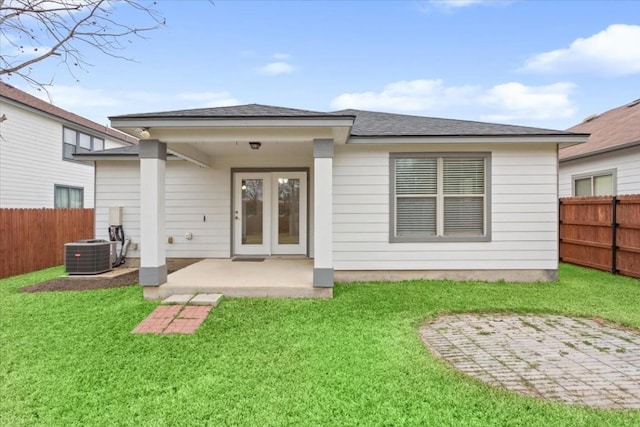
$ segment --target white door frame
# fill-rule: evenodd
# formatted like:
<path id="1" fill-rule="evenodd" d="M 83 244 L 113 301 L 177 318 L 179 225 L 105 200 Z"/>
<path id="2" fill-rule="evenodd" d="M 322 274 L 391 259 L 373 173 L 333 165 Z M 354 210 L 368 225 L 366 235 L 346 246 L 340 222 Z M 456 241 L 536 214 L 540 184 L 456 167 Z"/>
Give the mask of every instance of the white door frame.
<path id="1" fill-rule="evenodd" d="M 231 253 L 235 255 L 308 255 L 308 227 L 309 221 L 308 210 L 308 169 L 297 169 L 232 169 L 232 222 L 231 226 L 233 235 Z M 299 239 L 297 244 L 279 244 L 278 240 L 279 234 L 278 189 L 278 179 L 300 179 L 299 222 Z M 262 244 L 242 244 L 242 193 L 241 182 L 249 179 L 263 179 L 262 228 L 263 235 Z"/>

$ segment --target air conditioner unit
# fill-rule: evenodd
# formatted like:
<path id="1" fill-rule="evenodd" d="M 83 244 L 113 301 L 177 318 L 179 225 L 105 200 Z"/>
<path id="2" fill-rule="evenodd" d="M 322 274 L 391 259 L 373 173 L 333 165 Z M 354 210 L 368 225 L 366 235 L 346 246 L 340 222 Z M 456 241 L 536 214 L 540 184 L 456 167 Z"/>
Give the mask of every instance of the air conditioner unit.
<path id="1" fill-rule="evenodd" d="M 65 264 L 66 272 L 71 275 L 81 275 L 98 274 L 112 270 L 112 254 L 116 251 L 112 247 L 115 242 L 111 242 L 103 240 L 92 239 L 88 240 L 80 240 L 76 242 L 65 244 Z"/>

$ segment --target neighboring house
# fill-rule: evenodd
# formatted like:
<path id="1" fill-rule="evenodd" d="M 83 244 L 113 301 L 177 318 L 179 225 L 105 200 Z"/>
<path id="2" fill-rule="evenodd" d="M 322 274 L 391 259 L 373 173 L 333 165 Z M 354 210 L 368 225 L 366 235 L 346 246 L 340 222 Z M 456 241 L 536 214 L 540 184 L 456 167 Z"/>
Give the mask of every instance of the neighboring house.
<path id="1" fill-rule="evenodd" d="M 80 161 L 73 158 L 74 153 L 94 151 L 136 144 L 137 139 L 64 110 L 4 83 L 0 82 L 0 208 L 94 208 L 94 167 L 92 163 Z"/>
<path id="2" fill-rule="evenodd" d="M 581 123 L 569 129 L 569 131 L 591 134 L 587 143 L 560 149 L 559 186 L 559 197 L 578 196 L 640 194 L 640 99 L 630 103 L 597 115 L 590 116 Z"/>
<path id="3" fill-rule="evenodd" d="M 110 207 L 122 207 L 124 232 L 141 246 L 128 257 L 141 257 L 140 281 L 147 295 L 167 280 L 166 258 L 225 258 L 256 255 L 295 255 L 313 258 L 313 286 L 330 288 L 336 280 L 442 277 L 462 279 L 533 281 L 557 279 L 558 259 L 557 149 L 560 144 L 586 142 L 586 134 L 526 127 L 351 110 L 327 113 L 251 104 L 239 106 L 117 116 L 111 118 L 112 126 L 129 134 L 149 136 L 140 145 L 75 156 L 96 162 L 96 230 L 107 230 Z"/>

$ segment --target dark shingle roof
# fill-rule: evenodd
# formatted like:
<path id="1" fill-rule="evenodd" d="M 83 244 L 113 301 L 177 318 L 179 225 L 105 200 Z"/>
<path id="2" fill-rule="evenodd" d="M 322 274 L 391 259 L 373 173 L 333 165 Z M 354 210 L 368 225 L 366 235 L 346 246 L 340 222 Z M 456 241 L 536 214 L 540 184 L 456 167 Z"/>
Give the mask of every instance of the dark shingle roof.
<path id="1" fill-rule="evenodd" d="M 582 157 L 621 148 L 640 144 L 640 99 L 615 108 L 598 115 L 588 117 L 581 123 L 570 128 L 569 131 L 591 133 L 589 140 L 585 143 L 561 149 L 559 155 L 561 160 Z"/>
<path id="2" fill-rule="evenodd" d="M 366 137 L 389 136 L 483 136 L 506 135 L 546 135 L 571 134 L 571 132 L 512 125 L 497 124 L 463 120 L 426 117 L 348 109 L 331 113 L 341 115 L 355 115 L 356 119 L 351 132 L 352 136 Z"/>
<path id="3" fill-rule="evenodd" d="M 109 136 L 115 139 L 131 144 L 137 144 L 138 140 L 115 129 L 102 125 L 58 107 L 3 82 L 0 82 L 0 96 L 26 106 L 86 128 Z"/>
<path id="4" fill-rule="evenodd" d="M 331 112 L 322 112 L 256 104 L 234 106 L 148 113 L 132 114 L 110 117 L 110 119 L 161 119 L 214 119 L 281 119 L 314 118 L 324 119 L 339 118 L 355 118 L 351 131 L 351 136 L 360 137 L 378 137 L 443 136 L 447 137 L 466 136 L 520 136 L 543 135 L 572 135 L 572 132 L 513 125 L 498 124 L 464 120 L 436 118 L 350 109 Z"/>
<path id="5" fill-rule="evenodd" d="M 256 104 L 234 106 L 206 108 L 170 111 L 151 113 L 130 114 L 111 117 L 109 119 L 134 118 L 329 118 L 340 115 L 323 112 Z"/>
<path id="6" fill-rule="evenodd" d="M 106 159 L 110 156 L 127 157 L 131 156 L 137 158 L 139 153 L 139 145 L 131 145 L 96 151 L 73 154 L 74 158 L 78 158 L 80 160 L 86 160 L 86 158 L 91 158 L 97 156 L 105 156 Z M 173 154 L 167 154 L 167 159 L 174 159 L 179 158 Z"/>
<path id="7" fill-rule="evenodd" d="M 103 155 L 101 154 L 108 155 L 138 155 L 139 148 L 137 145 L 127 146 L 118 147 L 94 152 L 78 153 L 74 155 L 79 157 L 86 156 L 91 156 L 97 153 Z"/>

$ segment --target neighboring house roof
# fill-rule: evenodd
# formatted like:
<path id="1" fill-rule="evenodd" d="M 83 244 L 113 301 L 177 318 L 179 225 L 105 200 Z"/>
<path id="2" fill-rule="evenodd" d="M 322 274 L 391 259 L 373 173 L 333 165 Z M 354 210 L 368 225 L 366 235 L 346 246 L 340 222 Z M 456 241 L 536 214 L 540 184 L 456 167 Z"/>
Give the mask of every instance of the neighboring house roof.
<path id="1" fill-rule="evenodd" d="M 640 99 L 627 104 L 623 105 L 600 114 L 588 117 L 583 122 L 568 129 L 572 132 L 582 132 L 591 134 L 586 143 L 560 149 L 560 162 L 594 155 L 628 147 L 640 145 Z"/>
<path id="2" fill-rule="evenodd" d="M 132 144 L 137 144 L 138 140 L 124 133 L 110 127 L 102 125 L 58 107 L 3 82 L 0 82 L 0 97 L 31 108 L 75 125 L 77 125 L 125 143 Z"/>
<path id="3" fill-rule="evenodd" d="M 331 114 L 354 115 L 356 119 L 351 132 L 352 136 L 366 137 L 389 136 L 477 136 L 512 135 L 568 135 L 572 132 L 521 126 L 489 123 L 471 121 L 397 114 L 349 109 L 335 112 Z"/>

